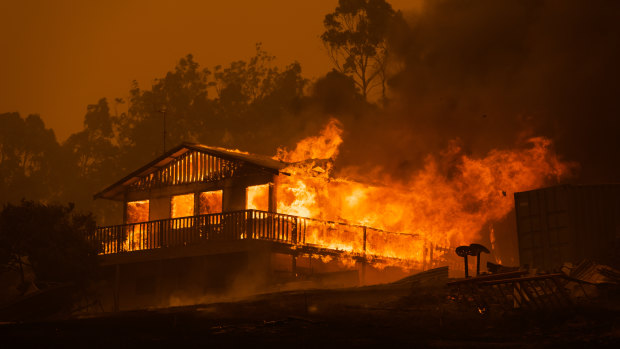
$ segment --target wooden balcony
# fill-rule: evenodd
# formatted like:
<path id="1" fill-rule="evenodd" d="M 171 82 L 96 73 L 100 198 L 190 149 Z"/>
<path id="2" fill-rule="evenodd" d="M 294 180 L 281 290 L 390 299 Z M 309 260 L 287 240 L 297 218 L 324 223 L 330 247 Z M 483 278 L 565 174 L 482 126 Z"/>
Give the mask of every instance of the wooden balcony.
<path id="1" fill-rule="evenodd" d="M 100 246 L 100 253 L 105 255 L 144 250 L 207 244 L 211 241 L 259 240 L 270 241 L 305 250 L 320 250 L 323 254 L 331 251 L 335 253 L 348 252 L 355 255 L 410 259 L 394 255 L 392 251 L 407 246 L 416 253 L 420 253 L 420 260 L 425 246 L 424 241 L 416 235 L 393 233 L 369 227 L 338 222 L 324 221 L 296 216 L 255 210 L 238 211 L 159 220 L 97 228 L 93 238 Z"/>
<path id="2" fill-rule="evenodd" d="M 110 254 L 152 249 L 193 245 L 216 240 L 227 240 L 260 239 L 276 241 L 291 244 L 303 243 L 306 224 L 307 219 L 288 215 L 252 210 L 230 212 L 184 217 L 104 227 L 98 227 L 93 238 L 101 244 L 100 254 Z"/>

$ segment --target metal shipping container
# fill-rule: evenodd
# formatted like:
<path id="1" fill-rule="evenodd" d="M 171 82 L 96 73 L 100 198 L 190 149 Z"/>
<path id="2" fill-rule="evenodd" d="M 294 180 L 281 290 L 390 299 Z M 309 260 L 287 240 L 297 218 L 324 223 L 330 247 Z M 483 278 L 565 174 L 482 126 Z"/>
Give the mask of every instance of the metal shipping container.
<path id="1" fill-rule="evenodd" d="M 606 263 L 617 259 L 617 250 L 620 239 L 620 184 L 606 184 L 604 185 L 563 185 L 515 193 L 515 204 L 520 264 L 551 271 L 558 268 L 565 262 L 578 262 L 585 259 Z"/>

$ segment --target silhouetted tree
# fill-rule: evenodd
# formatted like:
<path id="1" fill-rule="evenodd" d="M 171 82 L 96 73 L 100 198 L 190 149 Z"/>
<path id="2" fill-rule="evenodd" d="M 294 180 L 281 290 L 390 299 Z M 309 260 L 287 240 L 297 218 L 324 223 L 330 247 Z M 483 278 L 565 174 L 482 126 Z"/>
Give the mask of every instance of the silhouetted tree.
<path id="1" fill-rule="evenodd" d="M 59 152 L 59 146 L 52 130 L 46 128 L 38 114 L 30 115 L 24 119 L 20 117 L 19 113 L 0 114 L 0 203 L 11 202 L 17 202 L 23 198 L 42 199 L 48 199 L 58 194 L 56 187 L 51 186 L 50 179 L 54 177 L 53 163 Z"/>
<path id="2" fill-rule="evenodd" d="M 94 231 L 95 222 L 91 214 L 76 213 L 72 204 L 66 205 L 46 205 L 30 201 L 24 201 L 19 205 L 7 204 L 0 214 L 0 268 L 7 270 L 16 270 L 22 272 L 22 281 L 24 263 L 29 262 L 39 281 L 72 282 L 83 285 L 95 276 L 97 248 L 95 244 L 88 241 L 86 237 L 88 233 Z"/>
<path id="3" fill-rule="evenodd" d="M 200 135 L 211 130 L 204 128 L 204 122 L 211 115 L 207 91 L 208 78 L 211 74 L 208 69 L 200 69 L 199 65 L 193 59 L 191 54 L 181 59 L 173 71 L 166 74 L 164 78 L 156 80 L 151 89 L 141 89 L 135 82 L 130 94 L 128 113 L 119 118 L 117 122 L 118 136 L 121 153 L 121 167 L 126 171 L 135 169 L 136 165 L 144 162 L 144 158 L 152 158 L 162 153 L 163 149 L 163 118 L 162 111 L 166 111 L 166 144 L 170 147 L 184 141 L 197 141 Z"/>
<path id="4" fill-rule="evenodd" d="M 93 201 L 92 196 L 95 192 L 110 184 L 110 179 L 118 177 L 121 173 L 118 166 L 119 150 L 114 129 L 116 118 L 110 115 L 107 99 L 103 98 L 96 104 L 88 105 L 84 120 L 84 127 L 82 131 L 72 134 L 62 145 L 62 154 L 64 158 L 58 161 L 64 166 L 58 166 L 56 170 L 65 174 L 60 181 L 63 191 L 61 200 L 75 202 L 78 208 L 94 212 L 100 217 L 109 216 L 108 210 L 116 207 Z"/>
<path id="5" fill-rule="evenodd" d="M 325 32 L 321 36 L 330 57 L 339 71 L 352 77 L 366 100 L 369 93 L 374 87 L 381 85 L 382 89 L 382 96 L 385 100 L 386 94 L 385 86 L 386 78 L 386 69 L 388 52 L 386 39 L 389 27 L 393 20 L 400 17 L 385 0 L 339 0 L 338 5 L 332 13 L 326 15 L 324 21 Z"/>
<path id="6" fill-rule="evenodd" d="M 161 112 L 165 107 L 168 148 L 185 140 L 219 146 L 237 147 L 260 152 L 268 147 L 270 152 L 277 147 L 277 143 L 263 142 L 264 139 L 278 139 L 283 135 L 273 131 L 282 128 L 288 117 L 297 113 L 304 97 L 303 93 L 307 80 L 301 76 L 301 66 L 295 62 L 283 68 L 275 66 L 272 57 L 257 44 L 255 55 L 248 60 L 234 61 L 227 66 L 217 65 L 213 70 L 201 69 L 190 54 L 181 60 L 175 69 L 162 79 L 157 79 L 151 89 L 141 89 L 136 85 L 132 88 L 128 114 L 117 119 L 118 138 L 121 156 L 120 167 L 128 171 L 132 170 L 146 158 L 152 158 L 162 153 L 163 116 Z M 209 98 L 209 91 L 214 97 Z"/>
<path id="7" fill-rule="evenodd" d="M 265 52 L 260 43 L 256 45 L 256 54 L 247 61 L 238 61 L 231 63 L 228 67 L 216 66 L 214 70 L 214 80 L 211 85 L 215 87 L 217 94 L 215 105 L 217 118 L 223 121 L 225 127 L 220 144 L 224 146 L 241 147 L 248 150 L 258 152 L 273 151 L 277 145 L 273 141 L 280 140 L 290 134 L 286 131 L 288 119 L 294 119 L 300 110 L 304 97 L 304 89 L 308 81 L 302 77 L 300 64 L 295 62 L 283 68 L 273 65 L 274 57 Z"/>
<path id="8" fill-rule="evenodd" d="M 166 110 L 167 148 L 186 141 L 239 148 L 258 153 L 272 153 L 276 148 L 299 138 L 309 120 L 318 121 L 328 116 L 312 112 L 314 99 L 303 94 L 309 80 L 302 78 L 302 67 L 296 62 L 280 68 L 274 64 L 274 59 L 257 44 L 255 54 L 247 60 L 239 60 L 224 66 L 216 66 L 212 71 L 200 67 L 191 55 L 182 58 L 175 67 L 162 78 L 156 80 L 150 88 L 140 88 L 136 82 L 130 91 L 127 112 L 118 113 L 115 107 L 126 101 L 118 98 L 114 100 L 114 116 L 105 98 L 87 107 L 82 130 L 73 134 L 60 146 L 38 116 L 30 116 L 24 120 L 16 113 L 0 114 L 0 203 L 17 202 L 23 198 L 46 201 L 55 200 L 75 202 L 77 207 L 96 213 L 102 224 L 114 224 L 120 221 L 120 211 L 115 203 L 104 200 L 92 201 L 92 195 L 122 176 L 162 153 L 163 119 L 161 111 Z"/>
<path id="9" fill-rule="evenodd" d="M 100 172 L 110 166 L 117 151 L 116 145 L 114 144 L 113 119 L 110 115 L 107 101 L 104 97 L 97 104 L 89 105 L 84 120 L 84 128 L 82 131 L 72 134 L 63 145 L 68 149 L 75 158 L 74 161 L 81 177 L 87 177 L 95 172 Z"/>

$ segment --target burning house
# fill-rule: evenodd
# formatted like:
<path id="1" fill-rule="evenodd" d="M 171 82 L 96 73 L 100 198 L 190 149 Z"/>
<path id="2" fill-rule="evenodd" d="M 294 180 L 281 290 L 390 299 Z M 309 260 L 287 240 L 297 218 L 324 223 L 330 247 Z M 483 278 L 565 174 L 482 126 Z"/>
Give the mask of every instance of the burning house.
<path id="1" fill-rule="evenodd" d="M 287 283 L 310 281 L 316 284 L 347 285 L 392 280 L 404 275 L 403 268 L 381 267 L 381 273 L 373 265 L 379 265 L 391 256 L 380 249 L 390 245 L 407 244 L 412 248 L 424 245 L 418 236 L 393 233 L 361 225 L 315 219 L 286 213 L 277 196 L 287 194 L 280 189 L 291 174 L 287 172 L 297 166 L 303 166 L 247 153 L 197 144 L 183 143 L 96 194 L 94 198 L 123 201 L 123 224 L 98 228 L 95 237 L 101 247 L 101 260 L 105 270 L 104 294 L 112 295 L 110 302 L 117 309 L 184 303 L 199 300 L 206 295 L 234 292 L 248 293 Z M 408 262 L 408 268 L 422 269 L 431 265 L 433 249 L 425 249 L 423 259 Z"/>
<path id="2" fill-rule="evenodd" d="M 549 140 L 534 137 L 518 149 L 493 151 L 483 158 L 472 158 L 455 148 L 450 151 L 450 176 L 442 172 L 442 160 L 429 157 L 426 166 L 400 182 L 386 177 L 381 184 L 348 179 L 348 172 L 335 174 L 333 164 L 342 143 L 342 128 L 338 120 L 331 119 L 317 135 L 301 139 L 293 150 L 280 149 L 275 157 L 260 156 L 239 151 L 187 143 L 179 145 L 95 195 L 99 199 L 117 200 L 123 203 L 123 224 L 98 228 L 94 237 L 101 245 L 101 260 L 106 269 L 105 284 L 116 308 L 139 307 L 170 303 L 172 299 L 191 300 L 210 294 L 247 293 L 307 281 L 317 285 L 352 285 L 391 281 L 412 272 L 448 264 L 454 269 L 462 270 L 462 263 L 453 252 L 456 246 L 484 241 L 486 233 L 490 244 L 490 259 L 501 263 L 501 254 L 496 253 L 497 236 L 491 223 L 505 218 L 515 207 L 510 195 L 526 188 L 540 187 L 550 178 L 559 178 L 569 171 L 571 165 L 558 160 L 549 147 Z"/>

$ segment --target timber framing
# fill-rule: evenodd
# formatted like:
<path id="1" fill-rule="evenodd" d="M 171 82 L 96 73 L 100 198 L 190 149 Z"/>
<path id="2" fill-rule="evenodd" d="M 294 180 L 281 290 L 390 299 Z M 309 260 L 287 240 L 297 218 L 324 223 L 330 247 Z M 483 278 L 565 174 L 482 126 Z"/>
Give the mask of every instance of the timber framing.
<path id="1" fill-rule="evenodd" d="M 95 199 L 101 198 L 122 201 L 126 199 L 126 195 L 136 197 L 135 193 L 152 191 L 164 187 L 168 188 L 193 185 L 206 188 L 214 187 L 231 177 L 250 177 L 254 176 L 286 174 L 282 170 L 290 164 L 267 157 L 192 143 L 182 143 L 144 166 L 134 171 L 125 177 L 94 195 Z"/>

